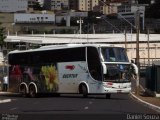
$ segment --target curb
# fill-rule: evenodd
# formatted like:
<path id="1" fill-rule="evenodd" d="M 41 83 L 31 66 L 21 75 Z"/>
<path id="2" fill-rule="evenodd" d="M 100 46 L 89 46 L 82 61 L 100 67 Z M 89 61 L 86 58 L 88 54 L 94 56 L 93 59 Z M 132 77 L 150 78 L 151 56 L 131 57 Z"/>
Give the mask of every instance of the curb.
<path id="1" fill-rule="evenodd" d="M 144 105 L 160 113 L 160 107 L 152 104 L 145 101 L 144 101 L 136 96 L 132 93 L 130 93 L 131 96 L 140 102 L 144 104 L 146 104 Z"/>
<path id="2" fill-rule="evenodd" d="M 0 105 L 2 103 L 6 103 L 11 102 L 11 99 L 6 99 L 4 100 L 0 100 Z"/>
<path id="3" fill-rule="evenodd" d="M 11 92 L 0 92 L 0 95 L 11 94 Z"/>
<path id="4" fill-rule="evenodd" d="M 0 92 L 0 96 L 3 95 L 1 96 L 6 95 L 19 95 L 19 93 L 6 92 Z"/>

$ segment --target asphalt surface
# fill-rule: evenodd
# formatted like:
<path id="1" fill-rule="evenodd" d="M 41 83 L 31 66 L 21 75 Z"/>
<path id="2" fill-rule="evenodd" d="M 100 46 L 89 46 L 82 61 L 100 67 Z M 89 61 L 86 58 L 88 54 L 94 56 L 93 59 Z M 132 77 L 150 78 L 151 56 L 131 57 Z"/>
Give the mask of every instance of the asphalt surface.
<path id="1" fill-rule="evenodd" d="M 11 101 L 5 103 L 1 103 L 0 106 L 0 112 L 1 116 L 0 117 L 2 120 L 6 120 L 6 118 L 14 118 L 14 120 L 41 120 L 64 119 L 70 120 L 85 119 L 100 120 L 105 119 L 113 120 L 111 119 L 118 120 L 135 120 L 130 118 L 132 114 L 134 118 L 135 117 L 139 116 L 139 119 L 146 119 L 144 115 L 157 115 L 159 114 L 155 111 L 147 107 L 131 98 L 128 94 L 115 94 L 111 96 L 111 99 L 105 99 L 105 96 L 101 95 L 91 95 L 87 98 L 83 98 L 82 95 L 62 95 L 59 97 L 51 97 L 47 96 L 38 98 L 25 98 L 18 96 L 4 96 L 6 95 L 0 96 L 0 100 L 10 99 Z M 157 118 L 156 119 L 160 120 L 160 116 L 153 116 Z"/>

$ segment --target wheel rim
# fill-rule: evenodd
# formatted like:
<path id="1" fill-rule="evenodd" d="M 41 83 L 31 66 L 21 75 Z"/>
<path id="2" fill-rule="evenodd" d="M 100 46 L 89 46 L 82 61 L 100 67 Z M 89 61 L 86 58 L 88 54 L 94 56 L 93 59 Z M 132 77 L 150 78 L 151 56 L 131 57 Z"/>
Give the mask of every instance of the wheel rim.
<path id="1" fill-rule="evenodd" d="M 35 97 L 36 93 L 34 87 L 31 87 L 29 93 L 30 93 L 30 97 Z"/>
<path id="2" fill-rule="evenodd" d="M 21 92 L 23 97 L 24 96 L 26 95 L 26 89 L 24 87 Z"/>
<path id="3" fill-rule="evenodd" d="M 88 92 L 86 86 L 84 85 L 82 85 L 82 91 L 83 97 L 87 97 Z"/>

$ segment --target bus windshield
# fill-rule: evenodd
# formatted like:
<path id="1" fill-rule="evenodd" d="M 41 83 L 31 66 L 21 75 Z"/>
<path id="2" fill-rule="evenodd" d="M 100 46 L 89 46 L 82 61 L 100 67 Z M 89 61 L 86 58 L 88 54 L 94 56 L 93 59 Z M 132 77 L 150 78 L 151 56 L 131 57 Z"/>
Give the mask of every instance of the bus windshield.
<path id="1" fill-rule="evenodd" d="M 116 47 L 102 47 L 101 49 L 103 61 L 106 62 L 129 62 L 126 52 L 124 48 Z"/>

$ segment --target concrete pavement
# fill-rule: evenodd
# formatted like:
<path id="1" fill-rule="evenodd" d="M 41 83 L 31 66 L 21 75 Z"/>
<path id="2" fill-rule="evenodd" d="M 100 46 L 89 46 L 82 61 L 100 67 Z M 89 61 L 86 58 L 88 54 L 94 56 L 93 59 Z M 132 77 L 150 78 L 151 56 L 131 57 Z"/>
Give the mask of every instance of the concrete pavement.
<path id="1" fill-rule="evenodd" d="M 132 91 L 130 94 L 132 98 L 136 99 L 137 101 L 142 103 L 146 106 L 160 113 L 160 105 L 159 106 L 160 103 L 160 99 L 154 97 L 150 97 L 150 100 L 145 99 L 143 96 L 139 96 L 135 95 Z M 4 92 L 0 92 L 0 96 L 10 96 L 11 94 L 11 96 L 16 95 L 18 95 L 18 93 Z M 3 103 L 11 102 L 11 99 L 1 99 L 1 97 L 0 98 L 0 104 Z M 159 102 L 159 104 L 156 104 L 155 105 L 155 101 L 156 99 L 157 103 Z M 153 100 L 154 102 L 152 102 Z"/>

